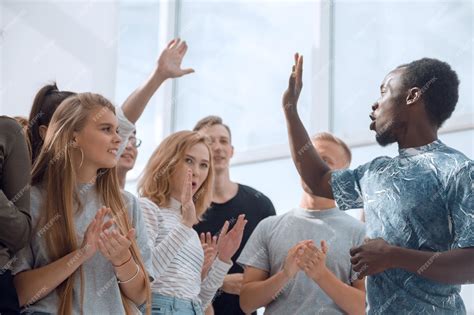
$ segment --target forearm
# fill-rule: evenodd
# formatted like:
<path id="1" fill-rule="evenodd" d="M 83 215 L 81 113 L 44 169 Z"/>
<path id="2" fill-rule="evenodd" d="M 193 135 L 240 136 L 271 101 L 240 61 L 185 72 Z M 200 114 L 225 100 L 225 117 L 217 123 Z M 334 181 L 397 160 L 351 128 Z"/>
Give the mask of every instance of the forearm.
<path id="1" fill-rule="evenodd" d="M 149 77 L 143 85 L 139 87 L 127 98 L 122 106 L 123 112 L 130 122 L 136 123 L 143 112 L 147 104 L 153 95 L 161 85 L 166 79 L 159 71 L 154 71 Z"/>
<path id="2" fill-rule="evenodd" d="M 137 264 L 133 258 L 130 261 L 119 267 L 115 267 L 115 272 L 119 282 L 120 287 L 125 296 L 131 300 L 137 305 L 140 305 L 144 303 L 146 299 L 146 276 L 144 270 Z"/>
<path id="3" fill-rule="evenodd" d="M 271 277 L 263 281 L 259 281 L 244 283 L 241 290 L 240 297 L 240 305 L 242 309 L 245 313 L 250 313 L 261 307 L 264 307 L 277 298 L 279 294 L 290 281 L 290 277 L 289 279 L 282 270 Z"/>
<path id="4" fill-rule="evenodd" d="M 296 106 L 288 106 L 285 109 L 285 113 L 288 132 L 289 142 L 292 157 L 295 165 L 302 179 L 309 189 L 311 194 L 332 199 L 333 197 L 329 184 L 323 186 L 324 181 L 328 181 L 329 168 L 319 156 L 315 149 L 307 132 L 297 112 Z"/>
<path id="5" fill-rule="evenodd" d="M 214 262 L 211 268 L 207 277 L 202 281 L 201 286 L 201 290 L 199 294 L 199 298 L 201 302 L 204 309 L 212 302 L 212 299 L 217 291 L 221 286 L 227 273 L 232 266 L 232 261 L 228 262 L 224 262 L 217 258 Z"/>
<path id="6" fill-rule="evenodd" d="M 328 269 L 325 273 L 321 278 L 317 280 L 313 279 L 326 294 L 345 312 L 349 314 L 365 314 L 365 291 L 356 288 L 348 285 L 344 283 L 339 279 Z"/>
<path id="7" fill-rule="evenodd" d="M 474 283 L 474 248 L 456 249 L 443 252 L 432 252 L 415 250 L 392 246 L 390 252 L 390 260 L 393 263 L 392 268 L 400 268 L 431 280 L 446 284 L 459 284 Z"/>
<path id="8" fill-rule="evenodd" d="M 20 306 L 32 304 L 46 296 L 54 290 L 65 280 L 75 272 L 86 260 L 81 249 L 79 249 L 45 266 L 39 268 L 26 271 L 16 274 L 14 278 L 14 282 L 18 295 Z"/>
<path id="9" fill-rule="evenodd" d="M 13 253 L 15 253 L 28 244 L 31 233 L 31 217 L 27 210 L 19 209 L 14 203 L 10 202 L 0 189 L 0 243 L 4 245 Z M 29 190 L 25 193 L 29 194 Z"/>

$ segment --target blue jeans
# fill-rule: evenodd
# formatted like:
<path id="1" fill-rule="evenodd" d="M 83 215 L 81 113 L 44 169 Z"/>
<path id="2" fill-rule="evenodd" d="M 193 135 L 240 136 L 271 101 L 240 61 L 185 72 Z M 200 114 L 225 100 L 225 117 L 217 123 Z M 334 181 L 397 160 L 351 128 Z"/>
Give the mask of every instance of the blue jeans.
<path id="1" fill-rule="evenodd" d="M 152 309 L 151 311 L 152 315 L 203 315 L 202 307 L 200 302 L 187 300 L 153 293 L 152 296 Z"/>

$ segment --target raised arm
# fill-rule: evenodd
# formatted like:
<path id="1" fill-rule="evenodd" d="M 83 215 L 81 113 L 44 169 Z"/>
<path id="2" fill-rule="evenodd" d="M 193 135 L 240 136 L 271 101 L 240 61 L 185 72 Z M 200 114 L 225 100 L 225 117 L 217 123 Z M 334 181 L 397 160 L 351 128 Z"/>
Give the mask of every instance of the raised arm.
<path id="1" fill-rule="evenodd" d="M 195 71 L 191 68 L 185 69 L 181 69 L 181 64 L 188 48 L 186 42 L 182 41 L 178 38 L 171 41 L 161 54 L 155 68 L 147 80 L 132 93 L 126 100 L 122 106 L 123 113 L 129 121 L 133 123 L 136 123 L 143 112 L 150 99 L 165 80 L 171 78 L 177 78 L 193 72 Z"/>
<path id="2" fill-rule="evenodd" d="M 319 156 L 312 144 L 307 132 L 297 112 L 297 103 L 302 87 L 303 57 L 295 53 L 295 60 L 289 80 L 289 84 L 288 89 L 284 92 L 282 103 L 286 119 L 291 153 L 293 160 L 298 171 L 305 184 L 305 190 L 309 193 L 319 196 L 333 199 L 332 189 L 329 182 L 331 174 L 330 169 Z"/>

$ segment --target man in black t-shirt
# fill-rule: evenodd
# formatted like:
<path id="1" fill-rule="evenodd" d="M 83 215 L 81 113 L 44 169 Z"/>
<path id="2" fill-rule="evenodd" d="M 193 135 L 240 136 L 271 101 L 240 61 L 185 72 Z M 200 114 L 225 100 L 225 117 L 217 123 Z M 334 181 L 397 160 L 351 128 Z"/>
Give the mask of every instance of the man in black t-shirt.
<path id="1" fill-rule="evenodd" d="M 235 222 L 239 214 L 245 214 L 246 221 L 248 220 L 240 247 L 232 258 L 234 264 L 225 278 L 222 288 L 217 292 L 213 304 L 215 315 L 224 315 L 245 314 L 240 308 L 239 297 L 243 276 L 243 269 L 236 261 L 250 236 L 253 231 L 260 221 L 269 216 L 276 214 L 272 203 L 269 198 L 260 192 L 248 186 L 232 182 L 229 173 L 229 162 L 233 155 L 234 149 L 231 143 L 231 132 L 229 127 L 225 125 L 219 116 L 209 116 L 200 120 L 193 129 L 202 132 L 209 137 L 212 150 L 215 174 L 212 204 L 203 216 L 202 221 L 194 227 L 199 234 L 209 232 L 213 235 L 217 234 L 227 219 L 232 226 Z"/>

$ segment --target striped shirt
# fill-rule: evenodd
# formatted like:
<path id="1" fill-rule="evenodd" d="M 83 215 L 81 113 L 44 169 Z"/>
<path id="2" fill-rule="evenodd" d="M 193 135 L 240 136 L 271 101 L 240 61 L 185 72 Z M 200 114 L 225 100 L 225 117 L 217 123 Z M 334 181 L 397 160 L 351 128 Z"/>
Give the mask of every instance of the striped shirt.
<path id="1" fill-rule="evenodd" d="M 150 240 L 149 244 L 152 249 L 152 258 L 155 280 L 152 284 L 152 292 L 168 296 L 201 302 L 204 310 L 211 302 L 216 292 L 221 286 L 226 275 L 232 264 L 225 263 L 216 258 L 206 278 L 201 281 L 201 275 L 204 258 L 204 252 L 198 235 L 196 231 L 182 224 L 181 203 L 171 197 L 170 207 L 160 209 L 156 204 L 147 198 L 140 198 L 140 204 L 143 214 L 148 236 Z"/>

